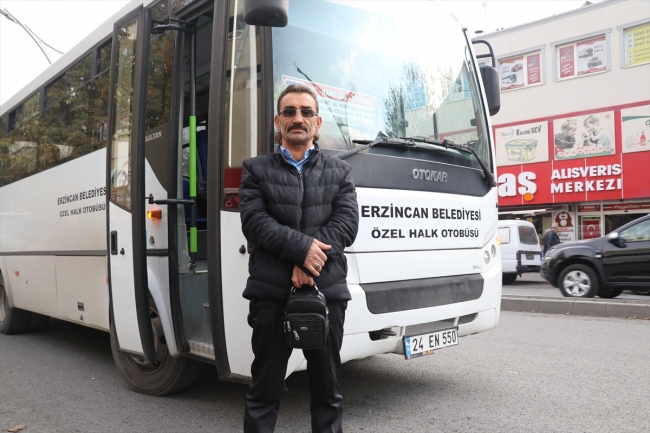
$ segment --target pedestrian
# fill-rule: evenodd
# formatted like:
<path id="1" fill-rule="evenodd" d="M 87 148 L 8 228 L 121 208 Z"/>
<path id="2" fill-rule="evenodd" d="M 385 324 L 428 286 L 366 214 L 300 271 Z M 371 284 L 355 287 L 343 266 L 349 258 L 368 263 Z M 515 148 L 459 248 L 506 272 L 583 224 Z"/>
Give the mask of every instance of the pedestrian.
<path id="1" fill-rule="evenodd" d="M 559 223 L 553 223 L 551 229 L 547 229 L 543 238 L 543 251 L 545 256 L 547 252 L 551 247 L 560 243 L 559 237 L 557 233 L 559 228 Z"/>
<path id="2" fill-rule="evenodd" d="M 292 84 L 279 95 L 275 119 L 277 151 L 244 161 L 240 193 L 242 230 L 249 243 L 249 276 L 243 296 L 250 300 L 248 322 L 253 329 L 252 344 L 254 359 L 251 368 L 251 380 L 245 403 L 244 433 L 272 433 L 277 420 L 288 360 L 292 352 L 285 340 L 283 324 L 284 308 L 291 289 L 315 284 L 326 297 L 329 314 L 329 334 L 325 346 L 319 349 L 302 350 L 307 362 L 307 373 L 311 395 L 310 407 L 312 432 L 342 433 L 343 406 L 340 385 L 340 354 L 347 303 L 351 298 L 347 285 L 347 265 L 343 250 L 352 244 L 357 234 L 359 218 L 355 188 L 348 162 L 322 154 L 317 143 L 322 120 L 318 115 L 318 103 L 315 93 L 308 86 Z"/>

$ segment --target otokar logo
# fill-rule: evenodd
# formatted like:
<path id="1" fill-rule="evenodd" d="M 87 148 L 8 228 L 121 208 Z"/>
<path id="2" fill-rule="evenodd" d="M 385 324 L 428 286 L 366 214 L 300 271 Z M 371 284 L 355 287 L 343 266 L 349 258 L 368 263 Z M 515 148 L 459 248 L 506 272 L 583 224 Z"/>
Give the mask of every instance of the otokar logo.
<path id="1" fill-rule="evenodd" d="M 521 172 L 518 176 L 508 173 L 501 174 L 498 178 L 498 195 L 501 197 L 514 197 L 518 194 L 524 196 L 527 194 L 535 194 L 537 190 L 537 186 L 534 180 L 536 180 L 536 174 L 532 172 Z"/>

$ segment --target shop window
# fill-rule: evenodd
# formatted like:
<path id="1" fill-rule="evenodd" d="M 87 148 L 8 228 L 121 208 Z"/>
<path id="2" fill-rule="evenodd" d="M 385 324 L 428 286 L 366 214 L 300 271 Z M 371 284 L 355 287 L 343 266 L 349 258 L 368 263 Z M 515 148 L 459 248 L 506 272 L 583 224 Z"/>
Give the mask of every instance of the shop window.
<path id="1" fill-rule="evenodd" d="M 544 48 L 534 51 L 530 51 L 520 54 L 502 56 L 498 59 L 500 78 L 500 87 L 501 91 L 511 90 L 543 84 L 544 82 L 542 63 L 544 56 Z"/>
<path id="2" fill-rule="evenodd" d="M 621 68 L 631 67 L 650 63 L 650 17 L 645 19 L 622 25 L 617 27 L 619 34 L 619 41 Z"/>
<path id="3" fill-rule="evenodd" d="M 554 80 L 559 81 L 589 75 L 596 73 L 605 72 L 611 69 L 610 52 L 610 42 L 609 40 L 610 30 L 607 30 L 550 44 L 555 47 L 554 64 Z"/>

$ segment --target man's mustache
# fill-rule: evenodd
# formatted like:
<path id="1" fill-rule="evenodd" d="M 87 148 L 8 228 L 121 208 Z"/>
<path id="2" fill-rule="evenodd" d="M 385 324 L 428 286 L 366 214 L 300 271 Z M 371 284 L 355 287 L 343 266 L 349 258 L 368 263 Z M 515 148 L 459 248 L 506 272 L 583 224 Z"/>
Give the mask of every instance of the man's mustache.
<path id="1" fill-rule="evenodd" d="M 295 129 L 300 129 L 306 132 L 308 132 L 308 129 L 306 125 L 300 124 L 292 124 L 287 128 L 287 132 L 289 132 Z"/>

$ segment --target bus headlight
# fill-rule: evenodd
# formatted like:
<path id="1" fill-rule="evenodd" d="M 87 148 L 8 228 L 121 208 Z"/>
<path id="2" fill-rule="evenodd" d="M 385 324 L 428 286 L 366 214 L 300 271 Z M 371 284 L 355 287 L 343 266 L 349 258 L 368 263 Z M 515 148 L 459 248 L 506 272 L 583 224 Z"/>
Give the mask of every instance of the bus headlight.
<path id="1" fill-rule="evenodd" d="M 490 261 L 490 255 L 488 251 L 484 251 L 484 261 L 486 265 L 488 265 Z"/>
<path id="2" fill-rule="evenodd" d="M 496 246 L 494 245 L 491 246 L 491 251 L 492 257 L 495 257 L 497 252 Z"/>

